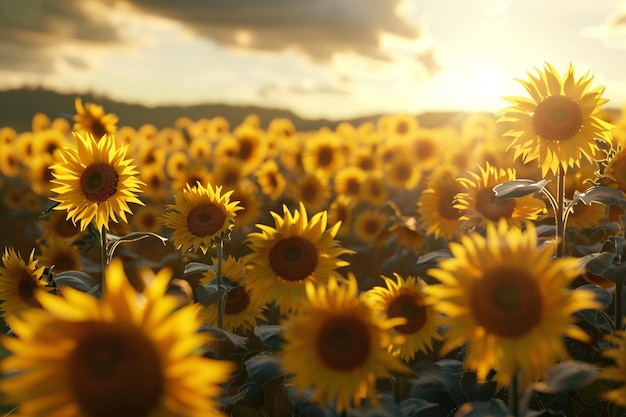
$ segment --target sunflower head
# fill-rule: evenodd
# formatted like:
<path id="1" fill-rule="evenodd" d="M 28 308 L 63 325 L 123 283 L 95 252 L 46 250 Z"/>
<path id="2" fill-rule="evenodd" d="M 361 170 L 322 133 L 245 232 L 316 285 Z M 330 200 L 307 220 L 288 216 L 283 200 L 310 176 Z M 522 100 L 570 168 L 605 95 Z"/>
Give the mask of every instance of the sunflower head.
<path id="1" fill-rule="evenodd" d="M 359 296 L 356 279 L 352 276 L 341 282 L 331 278 L 326 286 L 316 286 L 310 281 L 306 286 L 306 299 L 301 310 L 297 314 L 289 316 L 284 323 L 284 333 L 285 343 L 281 349 L 282 365 L 286 373 L 293 376 L 292 383 L 301 394 L 312 388 L 312 400 L 322 405 L 333 405 L 340 411 L 360 406 L 361 401 L 366 398 L 375 403 L 377 399 L 375 388 L 376 379 L 390 376 L 391 372 L 403 372 L 405 368 L 397 358 L 392 356 L 388 350 L 389 336 L 387 329 L 397 323 L 403 322 L 403 319 L 389 320 L 383 318 Z"/>
<path id="2" fill-rule="evenodd" d="M 195 251 L 200 250 L 205 253 L 213 246 L 223 239 L 228 239 L 235 222 L 236 211 L 241 209 L 237 201 L 230 201 L 232 190 L 222 194 L 222 186 L 214 187 L 209 183 L 205 186 L 198 182 L 195 186 L 187 184 L 181 193 L 177 195 L 175 203 L 167 206 L 162 218 L 165 226 L 174 230 L 173 238 L 176 248 L 184 252 L 191 250 Z"/>
<path id="3" fill-rule="evenodd" d="M 51 167 L 54 178 L 51 182 L 56 186 L 50 190 L 57 196 L 50 198 L 59 203 L 54 210 L 67 210 L 67 218 L 79 223 L 82 231 L 93 221 L 98 230 L 109 229 L 109 221 L 118 222 L 118 218 L 126 223 L 126 215 L 131 212 L 128 203 L 144 204 L 137 197 L 144 184 L 137 177 L 138 173 L 131 164 L 132 160 L 126 158 L 127 146 L 118 147 L 113 136 L 105 135 L 98 141 L 90 134 L 83 136 L 76 132 L 77 148 L 62 148 L 59 155 L 60 160 Z"/>
<path id="4" fill-rule="evenodd" d="M 29 258 L 23 259 L 20 253 L 13 248 L 6 248 L 2 257 L 2 267 L 0 267 L 0 302 L 1 300 L 0 309 L 2 315 L 14 314 L 28 307 L 39 307 L 40 305 L 35 296 L 38 291 L 44 290 L 47 285 L 46 281 L 42 277 L 44 270 L 44 266 L 40 266 L 38 260 L 34 258 L 34 249 L 30 254 Z"/>
<path id="5" fill-rule="evenodd" d="M 555 174 L 560 167 L 565 172 L 569 167 L 579 166 L 581 159 L 592 161 L 598 149 L 595 139 L 599 139 L 610 142 L 610 132 L 612 125 L 600 118 L 601 106 L 608 101 L 602 97 L 604 87 L 590 88 L 593 77 L 587 74 L 577 79 L 571 64 L 564 76 L 560 76 L 553 66 L 546 63 L 543 71 L 536 69 L 537 75 L 528 73 L 528 81 L 519 80 L 531 97 L 509 97 L 505 98 L 513 105 L 503 110 L 498 122 L 503 124 L 507 130 L 505 135 L 513 138 L 510 147 L 515 149 L 514 158 L 520 157 L 524 162 L 537 160 L 544 176 L 550 171 Z"/>
<path id="6" fill-rule="evenodd" d="M 592 292 L 583 289 L 569 290 L 568 285 L 582 273 L 583 268 L 578 258 L 553 258 L 556 242 L 552 241 L 538 247 L 536 229 L 531 222 L 524 223 L 524 229 L 509 226 L 505 220 L 487 225 L 485 236 L 473 231 L 462 237 L 459 243 L 449 243 L 453 257 L 441 261 L 438 268 L 429 270 L 429 274 L 441 283 L 429 287 L 430 302 L 451 321 L 445 334 L 444 353 L 464 343 L 469 344 L 464 366 L 477 372 L 479 379 L 485 379 L 492 369 L 496 371 L 495 380 L 505 385 L 519 372 L 525 385 L 538 379 L 561 358 L 568 355 L 562 336 L 588 341 L 588 335 L 574 325 L 573 313 L 583 309 L 594 309 L 600 307 Z"/>
<path id="7" fill-rule="evenodd" d="M 117 115 L 110 113 L 105 113 L 103 106 L 92 103 L 83 104 L 81 99 L 78 96 L 75 100 L 75 105 L 76 113 L 73 118 L 74 122 L 73 130 L 85 134 L 90 134 L 99 139 L 105 135 L 112 135 L 116 133 L 117 127 L 117 123 L 119 119 Z"/>

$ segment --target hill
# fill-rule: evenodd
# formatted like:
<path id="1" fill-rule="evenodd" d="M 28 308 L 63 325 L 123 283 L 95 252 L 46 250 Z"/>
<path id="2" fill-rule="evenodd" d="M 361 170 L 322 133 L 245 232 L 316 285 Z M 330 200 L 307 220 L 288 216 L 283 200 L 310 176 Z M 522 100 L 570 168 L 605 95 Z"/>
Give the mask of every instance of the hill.
<path id="1" fill-rule="evenodd" d="M 137 128 L 144 124 L 152 124 L 159 128 L 173 126 L 176 119 L 185 116 L 193 120 L 223 116 L 234 126 L 243 121 L 246 116 L 253 113 L 259 116 L 262 126 L 266 126 L 273 118 L 288 118 L 293 122 L 297 130 L 302 131 L 318 129 L 323 126 L 334 128 L 343 120 L 304 119 L 287 110 L 250 106 L 235 106 L 220 104 L 208 104 L 185 106 L 157 106 L 151 107 L 114 101 L 106 97 L 96 96 L 90 93 L 65 94 L 39 88 L 22 88 L 10 90 L 0 91 L 0 127 L 10 126 L 21 132 L 30 130 L 32 118 L 35 113 L 41 112 L 53 119 L 59 117 L 71 118 L 75 111 L 74 104 L 75 97 L 82 97 L 83 103 L 90 102 L 102 105 L 107 112 L 116 114 L 120 118 L 118 126 L 128 125 Z M 457 125 L 464 113 L 448 112 L 433 112 L 417 116 L 422 126 L 429 127 L 451 124 Z M 381 115 L 372 115 L 344 121 L 357 125 L 369 121 L 376 121 Z"/>

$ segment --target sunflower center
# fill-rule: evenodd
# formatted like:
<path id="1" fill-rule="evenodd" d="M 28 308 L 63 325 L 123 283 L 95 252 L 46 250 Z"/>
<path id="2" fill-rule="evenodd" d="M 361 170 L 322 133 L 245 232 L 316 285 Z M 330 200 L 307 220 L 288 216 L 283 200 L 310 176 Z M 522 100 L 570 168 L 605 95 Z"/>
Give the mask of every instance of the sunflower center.
<path id="1" fill-rule="evenodd" d="M 451 189 L 444 190 L 440 192 L 440 197 L 437 203 L 437 212 L 444 218 L 448 220 L 458 220 L 461 216 L 462 212 L 460 210 L 453 207 L 456 195 L 461 190 L 454 188 L 449 188 Z"/>
<path id="2" fill-rule="evenodd" d="M 101 203 L 106 201 L 116 193 L 119 177 L 116 171 L 111 165 L 104 163 L 95 163 L 86 167 L 80 178 L 80 184 L 82 192 L 87 199 L 92 202 Z"/>
<path id="3" fill-rule="evenodd" d="M 414 154 L 418 160 L 425 160 L 431 158 L 435 155 L 435 148 L 432 142 L 428 140 L 418 140 L 414 145 Z"/>
<path id="4" fill-rule="evenodd" d="M 351 195 L 357 195 L 360 193 L 361 187 L 361 183 L 355 178 L 351 178 L 347 180 L 346 187 L 346 194 Z"/>
<path id="5" fill-rule="evenodd" d="M 516 338 L 525 335 L 540 322 L 543 308 L 542 297 L 538 282 L 526 271 L 512 267 L 499 267 L 485 273 L 482 278 L 475 284 L 470 293 L 470 307 L 479 325 L 483 326 L 488 333 L 507 338 Z"/>
<path id="6" fill-rule="evenodd" d="M 244 286 L 240 285 L 230 290 L 227 294 L 224 313 L 232 315 L 237 314 L 245 310 L 249 304 L 250 298 Z"/>
<path id="7" fill-rule="evenodd" d="M 105 125 L 98 120 L 94 120 L 91 125 L 91 129 L 90 129 L 96 139 L 100 139 L 101 138 L 106 134 L 108 133 Z"/>
<path id="8" fill-rule="evenodd" d="M 538 104 L 532 117 L 532 121 L 535 131 L 540 138 L 555 142 L 570 139 L 580 131 L 583 123 L 583 116 L 579 104 L 575 101 L 565 96 L 550 96 Z"/>
<path id="9" fill-rule="evenodd" d="M 252 155 L 255 148 L 251 141 L 253 140 L 251 139 L 244 139 L 246 140 L 241 140 L 239 143 L 239 147 L 238 156 L 242 161 L 246 161 L 251 158 Z"/>
<path id="10" fill-rule="evenodd" d="M 315 245 L 309 241 L 299 236 L 294 236 L 279 240 L 271 249 L 269 255 L 269 262 L 271 267 L 278 276 L 286 281 L 295 282 L 302 281 L 314 272 L 317 266 L 318 260 L 318 254 Z"/>
<path id="11" fill-rule="evenodd" d="M 319 149 L 317 155 L 317 159 L 318 167 L 324 168 L 329 166 L 332 164 L 334 157 L 334 149 L 328 146 L 324 146 Z"/>
<path id="12" fill-rule="evenodd" d="M 41 307 L 34 295 L 37 286 L 35 279 L 28 271 L 24 270 L 20 270 L 20 276 L 18 282 L 18 293 L 20 298 L 26 305 L 34 307 Z"/>
<path id="13" fill-rule="evenodd" d="M 187 225 L 190 232 L 192 234 L 199 237 L 203 237 L 216 234 L 223 226 L 227 216 L 221 208 L 214 204 L 202 204 L 191 209 L 187 217 Z"/>
<path id="14" fill-rule="evenodd" d="M 395 326 L 394 329 L 400 333 L 409 334 L 417 332 L 422 328 L 426 321 L 426 309 L 423 305 L 423 299 L 416 293 L 406 291 L 408 292 L 403 292 L 396 296 L 387 308 L 387 317 L 392 318 L 402 317 L 406 318 L 406 324 Z"/>
<path id="15" fill-rule="evenodd" d="M 394 163 L 392 173 L 397 182 L 405 183 L 408 182 L 411 178 L 413 174 L 413 168 L 408 161 L 402 161 Z"/>
<path id="16" fill-rule="evenodd" d="M 306 201 L 310 202 L 315 200 L 318 194 L 318 189 L 315 183 L 311 182 L 306 182 L 308 183 L 303 184 L 301 188 L 301 192 L 302 200 L 306 202 Z"/>
<path id="17" fill-rule="evenodd" d="M 514 199 L 509 199 L 496 203 L 495 198 L 496 198 L 495 193 L 491 188 L 484 188 L 479 190 L 476 197 L 476 209 L 487 219 L 491 221 L 497 221 L 502 218 L 510 218 L 515 208 L 515 203 Z"/>
<path id="18" fill-rule="evenodd" d="M 80 323 L 78 329 L 80 335 L 73 353 L 69 359 L 69 387 L 74 399 L 81 409 L 82 414 L 94 417 L 132 417 L 148 415 L 160 400 L 164 389 L 164 377 L 161 370 L 162 366 L 157 352 L 153 344 L 138 327 L 122 323 Z"/>
<path id="19" fill-rule="evenodd" d="M 325 365 L 334 370 L 341 372 L 349 372 L 363 366 L 369 357 L 371 345 L 371 341 L 368 329 L 366 325 L 359 318 L 351 316 L 339 316 L 325 322 L 320 330 L 316 340 L 316 348 L 319 356 Z"/>

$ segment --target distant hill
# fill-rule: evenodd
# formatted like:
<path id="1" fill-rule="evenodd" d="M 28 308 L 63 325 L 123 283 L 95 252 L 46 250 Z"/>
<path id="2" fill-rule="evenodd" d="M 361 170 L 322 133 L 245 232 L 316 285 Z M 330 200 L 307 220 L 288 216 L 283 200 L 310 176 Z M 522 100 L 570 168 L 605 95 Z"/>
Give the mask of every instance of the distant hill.
<path id="1" fill-rule="evenodd" d="M 21 132 L 30 130 L 33 116 L 38 112 L 46 114 L 52 119 L 59 117 L 71 118 L 75 111 L 74 103 L 75 97 L 82 97 L 83 103 L 92 102 L 103 106 L 106 112 L 115 114 L 120 118 L 118 126 L 131 126 L 137 128 L 144 124 L 153 124 L 159 129 L 173 125 L 176 119 L 183 116 L 196 120 L 218 116 L 224 117 L 234 126 L 242 122 L 246 116 L 254 113 L 259 116 L 262 126 L 267 126 L 273 118 L 289 118 L 293 123 L 297 130 L 302 131 L 318 129 L 323 126 L 333 128 L 343 121 L 349 122 L 356 126 L 368 121 L 376 121 L 381 115 L 376 115 L 346 120 L 304 119 L 287 110 L 250 106 L 235 106 L 220 104 L 207 104 L 187 106 L 161 106 L 149 107 L 137 104 L 122 103 L 88 93 L 65 94 L 38 88 L 23 88 L 10 90 L 0 91 L 0 127 L 10 126 Z M 455 112 L 435 112 L 417 115 L 421 126 L 428 127 L 440 126 L 446 124 L 458 125 L 464 114 Z"/>

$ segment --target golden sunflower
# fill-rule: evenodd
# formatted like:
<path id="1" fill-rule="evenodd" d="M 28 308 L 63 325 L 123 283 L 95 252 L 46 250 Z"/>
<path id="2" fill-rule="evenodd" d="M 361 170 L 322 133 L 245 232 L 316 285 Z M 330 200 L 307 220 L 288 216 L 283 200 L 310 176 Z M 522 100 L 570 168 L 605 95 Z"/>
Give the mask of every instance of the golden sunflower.
<path id="1" fill-rule="evenodd" d="M 331 196 L 331 189 L 326 178 L 319 171 L 314 171 L 303 175 L 297 180 L 295 184 L 291 184 L 290 193 L 289 193 L 294 201 L 301 202 L 311 211 L 315 212 L 323 210 L 326 206 Z"/>
<path id="2" fill-rule="evenodd" d="M 440 135 L 436 129 L 419 128 L 407 141 L 408 150 L 415 164 L 423 171 L 427 171 L 436 167 L 442 156 L 442 148 L 440 139 Z"/>
<path id="3" fill-rule="evenodd" d="M 236 158 L 229 158 L 213 166 L 212 175 L 211 183 L 218 184 L 229 190 L 236 188 L 241 181 L 247 176 L 244 170 L 245 166 L 244 162 Z"/>
<path id="4" fill-rule="evenodd" d="M 265 159 L 266 153 L 266 143 L 263 132 L 258 128 L 244 125 L 235 129 L 234 134 L 238 145 L 237 150 L 234 156 L 243 162 L 243 171 L 247 174 L 256 169 L 261 162 Z"/>
<path id="5" fill-rule="evenodd" d="M 493 188 L 499 184 L 517 179 L 515 169 L 498 169 L 486 162 L 484 166 L 478 166 L 478 172 L 468 172 L 468 177 L 459 178 L 459 183 L 465 188 L 464 192 L 457 194 L 456 202 L 454 208 L 464 211 L 462 218 L 463 222 L 462 227 L 467 230 L 475 227 L 484 228 L 488 222 L 496 222 L 503 219 L 515 224 L 519 224 L 526 220 L 534 220 L 547 211 L 544 201 L 531 195 L 513 199 L 508 199 L 498 203 Z"/>
<path id="6" fill-rule="evenodd" d="M 246 269 L 245 261 L 229 256 L 222 263 L 222 276 L 235 285 L 227 294 L 224 309 L 223 325 L 225 330 L 230 331 L 240 331 L 245 332 L 254 328 L 257 324 L 257 320 L 264 320 L 265 318 L 263 311 L 266 305 L 266 300 L 253 295 L 254 288 L 245 285 Z M 199 314 L 202 321 L 207 325 L 212 326 L 216 326 L 218 322 L 218 307 L 217 303 L 213 303 L 206 308 L 202 307 Z M 199 283 L 202 285 L 209 284 L 216 276 L 216 272 L 213 270 L 203 273 Z M 217 259 L 213 258 L 213 264 L 217 263 Z"/>
<path id="7" fill-rule="evenodd" d="M 382 133 L 394 137 L 405 139 L 411 136 L 418 128 L 419 123 L 417 118 L 415 116 L 408 114 L 399 114 L 395 115 L 385 115 L 379 118 L 376 125 L 377 130 Z"/>
<path id="8" fill-rule="evenodd" d="M 44 266 L 49 267 L 53 267 L 53 272 L 57 273 L 67 271 L 80 271 L 82 268 L 81 258 L 78 246 L 69 244 L 64 240 L 60 238 L 49 238 L 40 248 L 39 262 Z"/>
<path id="9" fill-rule="evenodd" d="M 334 179 L 334 190 L 336 195 L 343 195 L 357 200 L 360 198 L 362 191 L 362 184 L 367 176 L 366 172 L 355 166 L 346 166 L 338 171 Z"/>
<path id="10" fill-rule="evenodd" d="M 35 297 L 36 292 L 45 288 L 47 284 L 45 280 L 41 279 L 44 271 L 44 267 L 39 265 L 39 261 L 34 258 L 34 249 L 31 253 L 29 258 L 23 259 L 20 253 L 13 248 L 5 248 L 2 258 L 3 267 L 0 267 L 0 300 L 3 302 L 0 305 L 1 314 L 4 316 L 15 314 L 29 307 L 38 307 L 39 303 Z"/>
<path id="11" fill-rule="evenodd" d="M 350 232 L 352 223 L 354 206 L 355 206 L 354 202 L 349 197 L 340 194 L 336 196 L 329 206 L 328 215 L 328 219 L 331 224 L 335 224 L 340 223 L 341 225 L 338 230 L 337 237 L 341 237 L 345 236 Z"/>
<path id="12" fill-rule="evenodd" d="M 175 193 L 185 189 L 189 185 L 193 186 L 198 183 L 203 184 L 212 183 L 212 176 L 206 164 L 193 163 L 182 173 L 180 177 L 173 179 L 171 186 L 171 190 Z"/>
<path id="13" fill-rule="evenodd" d="M 208 141 L 203 138 L 193 139 L 189 145 L 187 149 L 190 158 L 195 161 L 205 162 L 207 163 L 211 161 L 212 154 L 213 150 L 211 145 Z"/>
<path id="14" fill-rule="evenodd" d="M 77 148 L 63 148 L 59 155 L 61 161 L 51 166 L 55 178 L 51 182 L 57 186 L 50 190 L 58 195 L 50 199 L 60 203 L 54 210 L 67 210 L 67 219 L 71 219 L 75 223 L 79 220 L 81 230 L 85 230 L 90 222 L 94 221 L 97 230 L 109 229 L 109 221 L 118 222 L 118 216 L 123 222 L 127 222 L 126 213 L 131 213 L 128 203 L 144 204 L 136 197 L 141 191 L 142 182 L 136 178 L 137 172 L 130 159 L 126 159 L 126 147 L 118 147 L 115 143 L 113 136 L 107 135 L 97 141 L 90 133 L 85 136 L 76 133 Z"/>
<path id="15" fill-rule="evenodd" d="M 376 208 L 365 208 L 354 215 L 352 227 L 352 231 L 355 237 L 360 241 L 364 243 L 370 243 L 376 241 L 386 228 L 388 221 L 388 215 L 381 210 Z"/>
<path id="16" fill-rule="evenodd" d="M 302 157 L 302 162 L 305 172 L 318 172 L 326 178 L 330 178 L 345 164 L 345 158 L 341 148 L 342 144 L 338 135 L 333 132 L 325 130 L 320 130 L 312 137 L 305 142 Z"/>
<path id="17" fill-rule="evenodd" d="M 0 174 L 5 177 L 14 177 L 18 176 L 21 170 L 20 157 L 18 152 L 17 147 L 11 145 L 3 144 L 0 148 Z"/>
<path id="18" fill-rule="evenodd" d="M 106 286 L 101 300 L 72 288 L 63 288 L 61 297 L 41 292 L 37 297 L 44 309 L 29 309 L 19 318 L 13 317 L 8 320 L 18 338 L 5 337 L 2 344 L 13 354 L 2 361 L 6 377 L 0 381 L 0 388 L 9 403 L 19 404 L 20 414 L 32 416 L 75 416 L 106 417 L 222 416 L 214 399 L 220 392 L 219 384 L 226 382 L 232 369 L 231 363 L 203 358 L 199 352 L 208 339 L 207 333 L 196 332 L 200 324 L 193 305 L 177 309 L 177 298 L 164 294 L 170 279 L 170 271 L 164 270 L 151 277 L 151 284 L 139 297 L 125 275 L 121 261 L 115 259 L 108 268 Z"/>
<path id="19" fill-rule="evenodd" d="M 73 117 L 74 123 L 73 130 L 85 135 L 86 134 L 92 135 L 98 140 L 106 134 L 111 135 L 115 134 L 117 129 L 117 123 L 119 119 L 115 114 L 105 112 L 102 106 L 92 103 L 83 104 L 81 99 L 77 97 L 75 100 L 75 105 L 76 113 Z"/>
<path id="20" fill-rule="evenodd" d="M 359 296 L 356 279 L 352 276 L 341 284 L 333 278 L 329 280 L 328 285 L 316 287 L 311 281 L 306 283 L 306 300 L 297 314 L 291 316 L 283 323 L 285 344 L 281 348 L 281 365 L 285 372 L 292 376 L 290 382 L 301 393 L 305 393 L 312 388 L 311 400 L 321 405 L 332 405 L 340 412 L 360 406 L 362 400 L 367 399 L 374 403 L 378 402 L 375 384 L 377 379 L 390 377 L 392 372 L 405 372 L 405 366 L 388 352 L 389 338 L 387 330 L 398 322 L 384 319 Z"/>
<path id="21" fill-rule="evenodd" d="M 559 166 L 565 173 L 569 167 L 578 166 L 583 158 L 591 162 L 598 148 L 595 139 L 601 139 L 610 143 L 610 130 L 613 126 L 599 118 L 601 106 L 609 100 L 602 98 L 604 87 L 589 89 L 593 77 L 587 74 L 576 80 L 572 64 L 562 78 L 551 64 L 546 63 L 543 71 L 537 70 L 537 77 L 528 72 L 528 81 L 519 80 L 531 97 L 510 97 L 504 98 L 513 105 L 504 110 L 498 122 L 503 124 L 507 130 L 505 135 L 514 138 L 509 146 L 515 149 L 514 159 L 521 157 L 525 163 L 537 159 L 544 178 L 549 170 L 556 175 Z"/>
<path id="22" fill-rule="evenodd" d="M 615 152 L 611 152 L 610 154 L 603 163 L 605 166 L 601 178 L 606 185 L 616 188 L 626 193 L 626 149 L 619 146 Z"/>
<path id="23" fill-rule="evenodd" d="M 388 189 L 385 186 L 385 181 L 383 177 L 382 172 L 378 170 L 374 170 L 369 172 L 362 184 L 362 189 L 361 200 L 366 202 L 374 206 L 381 206 L 387 202 L 389 197 Z"/>
<path id="24" fill-rule="evenodd" d="M 305 295 L 305 282 L 312 282 L 318 285 L 325 285 L 331 277 L 342 278 L 336 269 L 350 264 L 338 258 L 342 255 L 354 253 L 342 247 L 335 237 L 340 224 L 338 223 L 327 229 L 327 215 L 325 211 L 316 213 L 309 221 L 304 204 L 300 203 L 299 208 L 292 213 L 283 205 L 284 216 L 271 212 L 276 227 L 258 224 L 260 231 L 247 234 L 246 244 L 253 251 L 244 258 L 249 270 L 246 279 L 246 287 L 255 289 L 266 300 L 275 300 L 277 304 L 284 312 L 297 309 Z"/>
<path id="25" fill-rule="evenodd" d="M 432 172 L 427 184 L 427 188 L 422 191 L 418 203 L 419 223 L 426 228 L 426 234 L 432 234 L 437 239 L 441 237 L 447 240 L 455 239 L 459 234 L 463 212 L 454 206 L 457 194 L 465 190 L 457 180 L 459 173 L 458 169 L 451 165 L 444 165 Z"/>
<path id="26" fill-rule="evenodd" d="M 162 225 L 160 218 L 163 211 L 161 205 L 149 204 L 140 208 L 135 212 L 131 221 L 131 224 L 134 231 L 147 232 L 159 234 L 161 233 Z"/>
<path id="27" fill-rule="evenodd" d="M 394 154 L 392 159 L 383 166 L 385 184 L 394 189 L 399 190 L 411 190 L 417 187 L 422 176 L 422 174 L 411 155 L 404 153 Z"/>
<path id="28" fill-rule="evenodd" d="M 165 171 L 169 178 L 173 179 L 181 177 L 188 168 L 191 163 L 191 159 L 189 154 L 183 150 L 178 150 L 170 153 L 167 157 L 165 164 Z"/>
<path id="29" fill-rule="evenodd" d="M 394 273 L 395 280 L 384 276 L 385 287 L 377 286 L 367 291 L 364 296 L 366 301 L 370 303 L 374 309 L 383 313 L 389 319 L 400 317 L 407 319 L 404 324 L 397 325 L 390 329 L 393 342 L 389 345 L 389 349 L 392 354 L 400 356 L 403 360 L 411 361 L 417 352 L 428 353 L 432 348 L 433 339 L 441 340 L 441 336 L 438 332 L 438 328 L 443 325 L 444 321 L 440 314 L 433 306 L 426 303 L 426 296 L 428 285 L 422 279 L 410 276 L 406 278 Z"/>
<path id="30" fill-rule="evenodd" d="M 222 187 L 218 186 L 214 188 L 211 184 L 203 185 L 199 183 L 195 186 L 188 185 L 175 197 L 175 203 L 168 205 L 162 219 L 166 227 L 173 229 L 173 239 L 175 247 L 183 252 L 201 250 L 204 254 L 217 241 L 223 239 L 232 229 L 235 222 L 236 211 L 241 209 L 237 201 L 230 201 L 231 191 L 222 194 Z"/>
<path id="31" fill-rule="evenodd" d="M 265 214 L 265 210 L 263 210 L 263 200 L 258 198 L 259 189 L 255 184 L 250 181 L 241 181 L 233 190 L 232 198 L 238 201 L 241 208 L 241 211 L 237 213 L 237 221 L 235 227 L 235 231 L 240 231 L 257 223 L 261 214 Z"/>
<path id="32" fill-rule="evenodd" d="M 505 220 L 487 224 L 485 237 L 475 231 L 463 236 L 459 243 L 452 242 L 449 246 L 453 257 L 440 261 L 438 267 L 427 272 L 441 283 L 429 287 L 430 300 L 435 308 L 450 319 L 441 353 L 448 352 L 466 342 L 468 346 L 464 367 L 476 371 L 479 379 L 485 379 L 492 369 L 496 371 L 495 380 L 506 386 L 519 371 L 525 387 L 542 376 L 557 361 L 568 356 L 563 336 L 585 341 L 589 336 L 574 324 L 573 313 L 585 309 L 595 309 L 601 307 L 590 290 L 569 290 L 568 285 L 585 270 L 577 257 L 552 259 L 557 243 L 550 240 L 539 247 L 535 226 L 530 222 L 525 223 L 526 230 L 509 226 Z"/>
<path id="33" fill-rule="evenodd" d="M 286 180 L 275 160 L 271 159 L 264 162 L 258 169 L 255 174 L 258 183 L 261 188 L 261 192 L 269 197 L 272 201 L 276 201 L 282 194 L 286 186 Z"/>
<path id="34" fill-rule="evenodd" d="M 607 337 L 612 346 L 602 352 L 603 356 L 614 361 L 612 366 L 601 368 L 600 375 L 613 381 L 619 384 L 618 387 L 602 394 L 604 398 L 622 407 L 626 406 L 626 332 L 622 330 L 616 330 L 613 334 Z"/>
<path id="35" fill-rule="evenodd" d="M 42 240 L 59 238 L 69 243 L 80 240 L 86 232 L 81 230 L 78 226 L 66 218 L 65 213 L 57 211 L 52 211 L 40 218 L 39 225 L 42 230 Z"/>
<path id="36" fill-rule="evenodd" d="M 51 120 L 46 114 L 41 112 L 38 112 L 33 116 L 31 124 L 32 132 L 38 132 L 44 130 L 49 129 L 51 125 Z"/>

